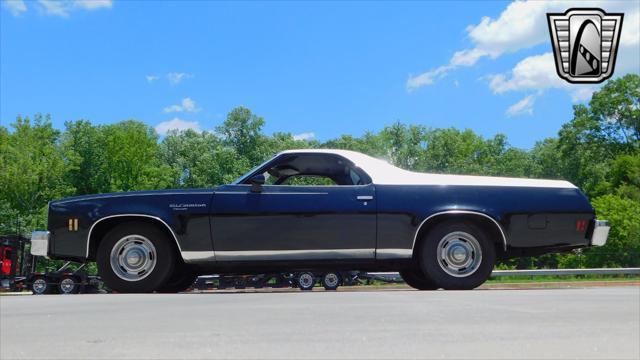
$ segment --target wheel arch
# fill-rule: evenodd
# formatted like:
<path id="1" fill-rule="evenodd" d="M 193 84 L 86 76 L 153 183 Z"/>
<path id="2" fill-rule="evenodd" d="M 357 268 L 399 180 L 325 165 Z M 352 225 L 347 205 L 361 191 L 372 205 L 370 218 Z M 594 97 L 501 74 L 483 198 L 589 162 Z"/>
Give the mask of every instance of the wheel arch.
<path id="1" fill-rule="evenodd" d="M 95 259 L 99 243 L 109 230 L 124 223 L 132 221 L 132 220 L 145 222 L 153 225 L 165 233 L 168 237 L 173 239 L 176 245 L 176 249 L 180 255 L 180 258 L 184 260 L 182 256 L 182 251 L 177 236 L 171 227 L 163 220 L 156 216 L 145 214 L 117 214 L 103 217 L 95 221 L 90 228 L 87 235 L 86 256 L 86 260 Z"/>
<path id="2" fill-rule="evenodd" d="M 412 249 L 415 257 L 417 246 L 419 244 L 418 240 L 422 238 L 429 230 L 444 221 L 451 219 L 468 219 L 472 221 L 489 233 L 496 246 L 496 250 L 507 251 L 507 239 L 505 231 L 497 220 L 488 214 L 481 212 L 469 210 L 448 210 L 432 214 L 423 220 L 416 231 L 414 236 Z"/>

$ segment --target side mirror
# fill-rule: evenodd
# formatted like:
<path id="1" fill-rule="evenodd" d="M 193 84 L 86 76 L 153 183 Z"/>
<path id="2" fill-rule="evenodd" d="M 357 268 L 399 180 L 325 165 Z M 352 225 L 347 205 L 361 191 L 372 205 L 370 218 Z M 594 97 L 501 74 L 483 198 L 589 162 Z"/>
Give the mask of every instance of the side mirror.
<path id="1" fill-rule="evenodd" d="M 259 174 L 254 176 L 250 179 L 251 188 L 251 192 L 258 193 L 262 191 L 262 185 L 264 185 L 265 181 L 265 177 L 263 174 Z"/>

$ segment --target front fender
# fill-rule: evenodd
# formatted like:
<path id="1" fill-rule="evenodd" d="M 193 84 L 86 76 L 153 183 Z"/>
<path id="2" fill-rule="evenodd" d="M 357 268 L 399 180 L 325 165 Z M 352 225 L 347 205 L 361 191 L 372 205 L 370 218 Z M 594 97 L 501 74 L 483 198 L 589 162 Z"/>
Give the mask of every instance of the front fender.
<path id="1" fill-rule="evenodd" d="M 53 243 L 51 257 L 58 258 L 80 260 L 95 259 L 95 250 L 101 238 L 112 228 L 123 222 L 138 219 L 156 224 L 166 232 L 174 243 L 181 255 L 186 251 L 212 251 L 208 214 L 211 194 L 203 197 L 201 193 L 154 196 L 123 196 L 84 198 L 79 200 L 52 202 L 49 208 L 49 229 Z M 186 204 L 195 206 L 179 207 Z"/>

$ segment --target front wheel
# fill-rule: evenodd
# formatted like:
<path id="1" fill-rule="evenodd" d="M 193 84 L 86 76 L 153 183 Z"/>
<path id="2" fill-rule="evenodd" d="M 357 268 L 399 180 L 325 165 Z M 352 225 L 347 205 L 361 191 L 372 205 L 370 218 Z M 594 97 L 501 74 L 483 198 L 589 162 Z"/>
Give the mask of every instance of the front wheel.
<path id="1" fill-rule="evenodd" d="M 180 266 L 176 266 L 174 272 L 166 283 L 160 286 L 156 291 L 162 293 L 175 293 L 182 292 L 186 290 L 193 285 L 197 278 L 197 274 L 192 268 L 185 264 L 180 264 Z"/>
<path id="2" fill-rule="evenodd" d="M 437 226 L 428 233 L 424 239 L 419 256 L 420 266 L 426 278 L 436 286 L 449 290 L 464 290 L 476 288 L 485 282 L 489 277 L 495 264 L 496 254 L 494 245 L 483 230 L 472 222 L 448 221 Z"/>
<path id="3" fill-rule="evenodd" d="M 431 280 L 424 276 L 424 275 L 420 269 L 411 268 L 413 269 L 407 269 L 400 271 L 400 274 L 405 283 L 415 289 L 420 290 L 436 290 L 439 288 Z"/>
<path id="4" fill-rule="evenodd" d="M 147 293 L 157 290 L 170 279 L 175 267 L 175 252 L 167 235 L 156 227 L 147 223 L 131 222 L 119 226 L 111 230 L 102 240 L 99 245 L 97 255 L 97 265 L 99 273 L 105 284 L 114 291 L 124 293 Z"/>

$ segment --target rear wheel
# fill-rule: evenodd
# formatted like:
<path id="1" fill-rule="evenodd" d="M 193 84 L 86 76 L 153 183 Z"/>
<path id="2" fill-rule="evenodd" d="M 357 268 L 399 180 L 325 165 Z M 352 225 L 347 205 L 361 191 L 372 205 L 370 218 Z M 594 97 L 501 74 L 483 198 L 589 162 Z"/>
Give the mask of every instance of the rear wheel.
<path id="1" fill-rule="evenodd" d="M 439 288 L 434 283 L 425 276 L 420 269 L 413 268 L 411 269 L 407 269 L 400 271 L 400 275 L 406 284 L 418 290 L 436 290 Z"/>
<path id="2" fill-rule="evenodd" d="M 450 290 L 464 290 L 476 288 L 488 279 L 495 264 L 496 253 L 494 245 L 483 230 L 472 222 L 448 221 L 438 225 L 427 234 L 422 245 L 420 253 L 420 266 L 426 278 L 435 285 Z"/>
<path id="3" fill-rule="evenodd" d="M 147 223 L 131 222 L 119 226 L 108 232 L 99 245 L 97 255 L 97 263 L 99 274 L 107 286 L 117 292 L 128 293 L 145 293 L 157 290 L 170 279 L 174 271 L 176 254 L 168 236 L 156 227 Z"/>

